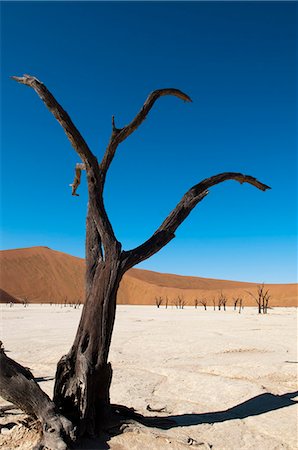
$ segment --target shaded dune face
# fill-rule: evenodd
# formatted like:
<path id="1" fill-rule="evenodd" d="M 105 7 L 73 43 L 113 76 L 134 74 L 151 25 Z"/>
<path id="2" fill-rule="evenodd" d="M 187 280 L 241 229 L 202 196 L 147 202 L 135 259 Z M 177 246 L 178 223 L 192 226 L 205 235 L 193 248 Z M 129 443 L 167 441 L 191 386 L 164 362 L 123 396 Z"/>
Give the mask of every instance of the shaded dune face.
<path id="1" fill-rule="evenodd" d="M 5 303 L 21 300 L 27 298 L 30 303 L 70 303 L 83 302 L 84 294 L 85 261 L 82 259 L 44 247 L 34 247 L 29 248 L 0 251 L 0 258 L 1 269 L 0 283 L 1 289 L 0 302 Z M 242 296 L 245 306 L 256 306 L 254 299 L 250 297 L 247 291 L 256 293 L 257 284 L 241 282 L 182 276 L 170 274 L 165 274 L 139 269 L 131 269 L 124 276 L 119 289 L 117 300 L 118 304 L 136 304 L 140 305 L 155 304 L 155 297 L 162 297 L 164 306 L 166 296 L 170 308 L 179 294 L 188 305 L 193 305 L 196 298 L 201 299 L 206 297 L 208 305 L 213 305 L 212 298 L 217 299 L 221 291 L 228 297 L 227 305 L 232 306 L 234 297 Z M 270 291 L 271 297 L 270 306 L 297 306 L 297 284 L 272 284 L 266 286 Z"/>
<path id="2" fill-rule="evenodd" d="M 0 287 L 0 303 L 20 303 L 20 300 L 19 300 L 8 293 L 2 289 Z"/>

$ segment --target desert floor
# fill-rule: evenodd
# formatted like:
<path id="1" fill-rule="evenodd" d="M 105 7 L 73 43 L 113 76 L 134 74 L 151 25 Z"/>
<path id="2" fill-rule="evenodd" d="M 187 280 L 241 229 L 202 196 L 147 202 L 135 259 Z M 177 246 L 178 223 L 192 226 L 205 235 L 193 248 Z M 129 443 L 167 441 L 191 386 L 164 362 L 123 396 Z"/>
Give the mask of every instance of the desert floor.
<path id="1" fill-rule="evenodd" d="M 245 308 L 241 314 L 228 307 L 227 312 L 190 308 L 178 309 L 149 306 L 125 306 L 118 306 L 110 357 L 114 372 L 111 394 L 111 402 L 132 407 L 145 416 L 157 416 L 175 420 L 170 429 L 162 429 L 153 426 L 136 428 L 108 440 L 89 441 L 79 448 L 125 450 L 184 449 L 190 446 L 215 450 L 234 449 L 272 450 L 277 449 L 297 449 L 297 310 L 293 308 L 276 308 L 265 315 L 258 315 L 256 308 Z M 0 309 L 1 338 L 9 356 L 31 369 L 36 377 L 40 379 L 40 385 L 48 394 L 52 395 L 56 363 L 70 348 L 79 319 L 81 310 L 55 305 L 30 305 L 26 308 L 18 305 L 11 308 L 1 304 Z M 0 444 L 4 450 L 32 448 L 37 435 L 19 423 L 25 416 L 11 412 L 0 417 L 1 428 Z M 164 412 L 148 412 L 147 405 L 154 409 L 164 408 Z M 2 405 L 8 402 L 1 400 Z"/>

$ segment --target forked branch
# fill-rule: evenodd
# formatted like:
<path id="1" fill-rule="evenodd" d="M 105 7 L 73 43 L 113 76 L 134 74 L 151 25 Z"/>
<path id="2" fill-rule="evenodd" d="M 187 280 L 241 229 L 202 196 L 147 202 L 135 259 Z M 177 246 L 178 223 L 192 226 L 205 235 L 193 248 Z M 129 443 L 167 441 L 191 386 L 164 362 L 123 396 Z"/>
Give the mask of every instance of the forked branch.
<path id="1" fill-rule="evenodd" d="M 113 115 L 112 120 L 112 134 L 108 145 L 100 166 L 102 172 L 103 178 L 103 183 L 105 178 L 106 173 L 113 159 L 118 146 L 122 142 L 136 130 L 142 123 L 146 118 L 156 101 L 158 99 L 162 96 L 170 95 L 175 96 L 186 102 L 192 102 L 189 96 L 178 89 L 170 88 L 154 90 L 148 97 L 145 102 L 142 108 L 132 121 L 126 126 L 120 129 L 116 128 L 115 123 L 115 119 Z"/>
<path id="2" fill-rule="evenodd" d="M 182 223 L 190 213 L 195 206 L 208 195 L 210 187 L 228 180 L 234 180 L 243 183 L 248 183 L 263 191 L 271 188 L 251 176 L 232 172 L 227 172 L 225 173 L 219 174 L 206 179 L 194 186 L 183 196 L 181 200 L 174 209 L 167 217 L 158 229 L 146 242 L 132 250 L 123 253 L 123 263 L 125 267 L 130 268 L 153 255 L 157 252 L 175 237 L 175 231 Z"/>
<path id="3" fill-rule="evenodd" d="M 41 99 L 63 128 L 72 146 L 79 155 L 84 163 L 94 168 L 96 161 L 95 155 L 93 155 L 84 139 L 72 121 L 68 114 L 57 101 L 44 84 L 35 77 L 26 74 L 22 77 L 12 76 L 11 78 L 18 82 L 34 89 L 34 90 Z"/>
<path id="4" fill-rule="evenodd" d="M 82 160 L 87 173 L 87 178 L 89 194 L 89 204 L 98 232 L 101 237 L 103 244 L 108 249 L 116 243 L 116 239 L 105 209 L 102 197 L 102 187 L 99 166 L 96 158 L 93 154 L 82 136 L 72 121 L 68 114 L 57 101 L 52 94 L 43 83 L 33 76 L 25 75 L 22 77 L 11 77 L 17 82 L 33 88 L 38 95 L 63 128 L 71 144 Z M 82 167 L 80 163 L 72 188 L 73 195 L 77 195 L 76 190 L 79 184 Z"/>

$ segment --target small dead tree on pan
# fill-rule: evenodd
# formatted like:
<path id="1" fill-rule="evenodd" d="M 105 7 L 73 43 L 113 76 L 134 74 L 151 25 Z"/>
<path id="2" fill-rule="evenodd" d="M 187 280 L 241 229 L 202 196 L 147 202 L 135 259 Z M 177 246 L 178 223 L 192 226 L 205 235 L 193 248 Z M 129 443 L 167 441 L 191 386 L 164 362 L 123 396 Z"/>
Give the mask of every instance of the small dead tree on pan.
<path id="1" fill-rule="evenodd" d="M 258 313 L 261 314 L 261 313 L 266 314 L 268 310 L 268 306 L 270 298 L 269 289 L 266 290 L 263 282 L 262 284 L 257 286 L 257 294 L 248 291 L 249 295 L 253 297 L 255 300 L 257 304 L 258 308 Z"/>
<path id="2" fill-rule="evenodd" d="M 218 305 L 218 310 L 222 310 L 221 309 L 222 306 L 224 309 L 225 312 L 226 310 L 227 298 L 225 294 L 222 291 L 218 297 L 217 303 Z"/>
<path id="3" fill-rule="evenodd" d="M 172 305 L 176 307 L 177 310 L 179 307 L 179 303 L 178 298 L 174 298 L 172 302 Z"/>
<path id="4" fill-rule="evenodd" d="M 240 298 L 238 297 L 233 297 L 234 310 L 236 310 L 237 306 L 237 305 L 239 302 Z"/>
<path id="5" fill-rule="evenodd" d="M 222 305 L 222 298 L 221 293 L 218 297 L 217 302 L 218 309 L 220 312 Z"/>
<path id="6" fill-rule="evenodd" d="M 115 234 L 104 204 L 104 189 L 107 175 L 119 145 L 135 132 L 144 121 L 159 98 L 170 95 L 187 102 L 191 101 L 190 97 L 179 90 L 171 88 L 157 90 L 151 93 L 140 110 L 128 125 L 117 127 L 113 116 L 111 136 L 101 161 L 98 160 L 69 116 L 46 86 L 35 77 L 28 75 L 21 77 L 12 77 L 15 81 L 34 90 L 63 128 L 72 146 L 80 159 L 75 169 L 75 178 L 72 184 L 72 195 L 76 196 L 81 179 L 81 171 L 86 169 L 89 201 L 86 225 L 86 255 L 85 302 L 80 321 L 74 341 L 68 353 L 58 362 L 55 380 L 53 401 L 41 390 L 29 371 L 9 358 L 1 351 L 1 361 L 0 383 L 1 395 L 31 415 L 38 418 L 42 425 L 43 435 L 43 446 L 50 449 L 67 449 L 66 441 L 76 436 L 93 435 L 109 428 L 109 424 L 123 418 L 124 410 L 131 418 L 132 412 L 110 404 L 110 388 L 112 377 L 112 368 L 108 359 L 115 317 L 117 292 L 123 275 L 130 269 L 158 252 L 175 237 L 175 232 L 199 202 L 207 196 L 210 188 L 228 180 L 235 180 L 241 183 L 248 183 L 263 191 L 268 190 L 267 186 L 251 176 L 233 172 L 226 172 L 207 178 L 190 188 L 149 239 L 137 247 L 129 250 L 123 249 Z"/>
<path id="7" fill-rule="evenodd" d="M 163 302 L 163 299 L 160 295 L 159 297 L 155 297 L 155 303 L 158 309 L 159 307 L 160 309 L 160 305 L 161 306 Z"/>
<path id="8" fill-rule="evenodd" d="M 204 306 L 204 310 L 207 310 L 207 300 L 205 299 L 201 299 L 199 303 L 203 306 Z"/>
<path id="9" fill-rule="evenodd" d="M 165 298 L 165 306 L 166 310 L 168 307 L 168 303 L 169 301 L 167 295 Z"/>
<path id="10" fill-rule="evenodd" d="M 186 306 L 186 301 L 184 299 L 183 295 L 178 295 L 177 299 L 178 303 L 179 309 L 184 309 L 185 304 Z"/>
<path id="11" fill-rule="evenodd" d="M 240 311 L 244 309 L 243 303 L 243 301 L 242 297 L 240 297 L 239 302 L 239 314 L 242 312 Z"/>
<path id="12" fill-rule="evenodd" d="M 221 295 L 222 297 L 222 303 L 224 310 L 225 312 L 226 310 L 226 306 L 228 299 L 226 295 L 222 293 Z"/>
<path id="13" fill-rule="evenodd" d="M 78 301 L 74 302 L 74 309 L 78 309 L 77 308 L 79 309 L 80 305 L 80 300 L 76 300 Z"/>
<path id="14" fill-rule="evenodd" d="M 199 302 L 200 301 L 196 298 L 194 301 L 195 310 L 196 309 L 197 309 Z"/>
<path id="15" fill-rule="evenodd" d="M 213 306 L 214 312 L 216 309 L 216 300 L 214 296 L 212 299 Z"/>
<path id="16" fill-rule="evenodd" d="M 269 291 L 268 289 L 263 298 L 262 308 L 263 310 L 264 315 L 265 314 L 267 314 L 269 301 L 271 297 L 270 293 L 269 295 Z"/>

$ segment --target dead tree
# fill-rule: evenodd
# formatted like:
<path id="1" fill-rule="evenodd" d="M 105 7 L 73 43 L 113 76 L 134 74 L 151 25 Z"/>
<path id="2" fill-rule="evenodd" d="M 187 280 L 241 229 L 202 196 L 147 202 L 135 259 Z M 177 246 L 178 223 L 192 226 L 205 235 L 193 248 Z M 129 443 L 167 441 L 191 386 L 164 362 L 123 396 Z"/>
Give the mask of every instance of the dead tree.
<path id="1" fill-rule="evenodd" d="M 225 294 L 224 295 L 222 291 L 218 297 L 218 302 L 217 300 L 218 305 L 218 309 L 221 310 L 222 305 L 224 309 L 224 311 L 226 311 L 226 307 L 227 301 L 228 300 Z"/>
<path id="2" fill-rule="evenodd" d="M 214 297 L 212 298 L 213 308 L 215 312 L 216 309 L 216 301 Z"/>
<path id="3" fill-rule="evenodd" d="M 226 295 L 225 294 L 221 294 L 222 296 L 222 303 L 224 310 L 225 312 L 226 310 L 226 306 L 228 299 Z"/>
<path id="4" fill-rule="evenodd" d="M 168 300 L 169 302 L 167 295 L 165 298 L 165 307 L 167 310 L 168 306 Z"/>
<path id="5" fill-rule="evenodd" d="M 269 290 L 267 290 L 263 296 L 262 307 L 264 315 L 265 314 L 267 314 L 269 301 L 271 297 L 271 295 L 269 295 Z"/>
<path id="6" fill-rule="evenodd" d="M 219 295 L 217 301 L 218 310 L 220 311 L 221 309 L 222 303 L 222 299 L 221 295 Z"/>
<path id="7" fill-rule="evenodd" d="M 178 295 L 173 301 L 173 305 L 176 306 L 177 309 L 183 309 L 186 303 L 183 297 L 183 296 Z"/>
<path id="8" fill-rule="evenodd" d="M 178 298 L 174 298 L 172 302 L 172 305 L 176 307 L 177 310 L 179 306 L 179 303 Z"/>
<path id="9" fill-rule="evenodd" d="M 207 300 L 205 299 L 203 299 L 199 302 L 203 307 L 204 305 L 204 309 L 207 310 Z"/>
<path id="10" fill-rule="evenodd" d="M 33 392 L 27 389 L 26 377 L 18 382 L 23 393 L 22 409 L 29 411 L 28 405 L 31 405 L 31 412 L 37 416 L 47 431 L 48 425 L 48 411 L 59 411 L 58 419 L 55 423 L 55 436 L 57 429 L 63 437 L 72 433 L 72 426 L 68 426 L 70 421 L 76 428 L 79 435 L 92 435 L 105 427 L 114 411 L 110 403 L 110 387 L 112 376 L 112 368 L 108 358 L 115 316 L 117 291 L 124 273 L 134 266 L 155 254 L 173 239 L 176 231 L 197 204 L 207 196 L 211 187 L 228 180 L 235 180 L 241 183 L 248 183 L 265 192 L 269 187 L 250 176 L 232 172 L 223 173 L 207 178 L 190 188 L 149 239 L 138 247 L 125 251 L 115 235 L 104 204 L 104 188 L 107 174 L 119 145 L 133 133 L 144 121 L 157 100 L 162 96 L 171 95 L 190 103 L 190 98 L 179 90 L 170 88 L 157 90 L 150 94 L 139 112 L 127 126 L 117 127 L 113 116 L 111 136 L 103 157 L 99 163 L 70 117 L 43 83 L 28 74 L 21 77 L 12 77 L 16 81 L 33 89 L 41 99 L 63 128 L 86 171 L 89 199 L 86 226 L 86 256 L 85 303 L 73 345 L 69 351 L 58 363 L 55 380 L 53 401 L 49 406 L 47 394 L 41 395 L 37 405 Z M 13 403 L 18 401 L 13 388 L 21 369 L 14 368 L 16 374 L 12 378 L 8 372 L 11 389 L 9 397 Z M 76 179 L 72 188 L 72 195 L 76 194 L 80 180 L 76 172 Z M 61 448 L 55 444 L 51 444 L 50 448 Z M 65 425 L 61 417 L 67 417 Z M 1 378 L 7 378 L 1 371 Z"/>
<path id="11" fill-rule="evenodd" d="M 243 301 L 242 297 L 235 297 L 233 298 L 234 306 L 234 310 L 238 309 L 237 308 L 238 303 L 239 305 L 239 313 L 241 313 L 241 309 L 243 309 Z"/>
<path id="12" fill-rule="evenodd" d="M 248 291 L 249 295 L 253 297 L 255 300 L 258 306 L 258 313 L 261 314 L 261 313 L 266 314 L 268 310 L 268 306 L 270 298 L 269 289 L 265 290 L 265 287 L 264 282 L 262 285 L 258 285 L 257 288 L 257 293 L 256 295 Z"/>
<path id="13" fill-rule="evenodd" d="M 238 298 L 240 297 L 235 298 L 234 296 L 233 301 L 234 305 L 234 309 L 235 311 L 237 307 L 237 303 L 238 304 L 240 299 Z"/>
<path id="14" fill-rule="evenodd" d="M 163 302 L 163 299 L 160 295 L 160 297 L 155 297 L 155 303 L 158 309 L 162 304 Z"/>
<path id="15" fill-rule="evenodd" d="M 196 298 L 194 301 L 195 310 L 196 309 L 197 309 L 199 302 L 200 301 Z"/>
<path id="16" fill-rule="evenodd" d="M 178 295 L 177 298 L 177 302 L 179 309 L 184 309 L 185 304 L 186 306 L 186 301 L 184 299 L 183 295 Z"/>

